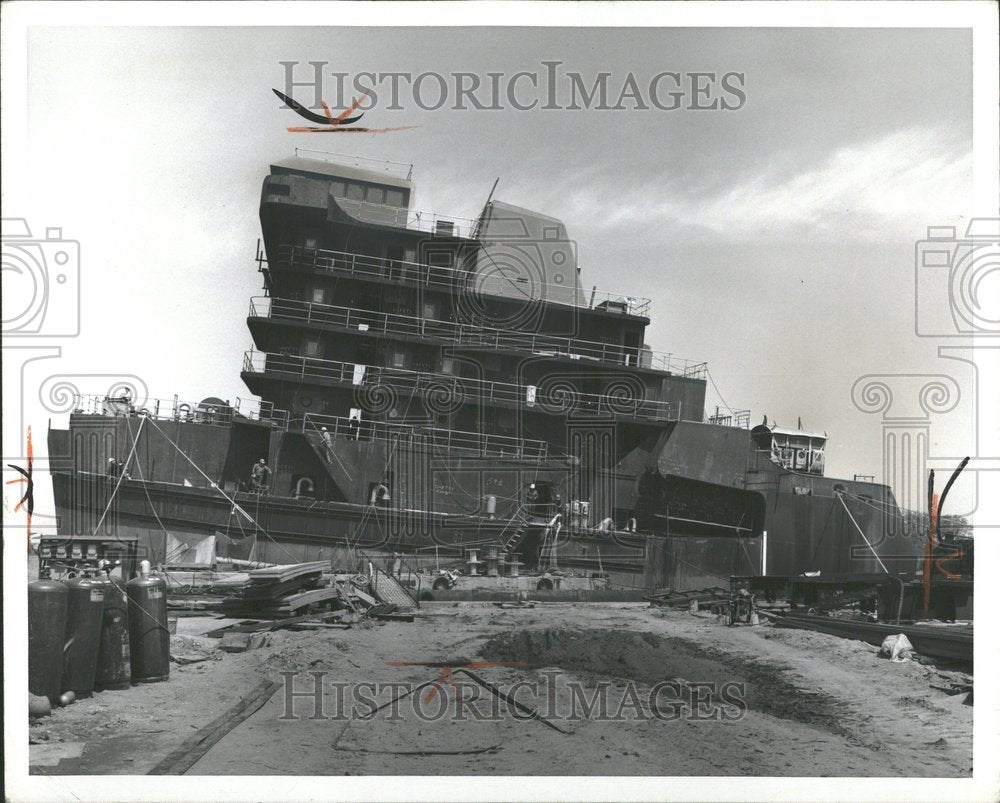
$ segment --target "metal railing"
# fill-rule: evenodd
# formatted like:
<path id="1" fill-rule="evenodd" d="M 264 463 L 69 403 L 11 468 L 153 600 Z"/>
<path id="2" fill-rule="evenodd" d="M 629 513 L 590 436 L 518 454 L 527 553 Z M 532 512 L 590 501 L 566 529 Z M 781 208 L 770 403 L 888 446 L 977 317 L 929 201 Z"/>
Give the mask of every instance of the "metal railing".
<path id="1" fill-rule="evenodd" d="M 539 333 L 513 331 L 420 317 L 271 297 L 252 297 L 248 317 L 291 320 L 363 331 L 408 335 L 485 348 L 523 350 L 539 355 L 584 359 L 629 367 L 646 367 L 694 378 L 704 378 L 707 364 L 677 358 L 672 353 L 654 352 L 616 344 L 582 340 Z"/>
<path id="2" fill-rule="evenodd" d="M 294 416 L 266 401 L 237 398 L 235 404 L 210 404 L 185 402 L 176 397 L 169 399 L 148 398 L 135 405 L 130 398 L 76 394 L 72 413 L 110 417 L 147 416 L 158 421 L 208 424 L 227 426 L 240 421 L 253 421 L 270 424 L 283 430 L 293 430 L 322 437 L 325 429 L 331 438 L 391 442 L 401 438 L 423 442 L 435 448 L 473 451 L 485 456 L 527 459 L 546 459 L 549 445 L 545 441 L 411 424 L 360 420 L 357 427 L 352 426 L 349 418 L 309 413 Z"/>
<path id="3" fill-rule="evenodd" d="M 644 394 L 628 382 L 618 382 L 613 392 L 602 394 L 582 393 L 555 374 L 540 386 L 523 385 L 428 372 L 376 367 L 286 354 L 268 353 L 249 350 L 245 353 L 243 371 L 252 374 L 281 376 L 304 380 L 324 380 L 355 385 L 376 406 L 391 408 L 400 393 L 421 394 L 432 399 L 432 406 L 440 408 L 460 405 L 464 400 L 505 402 L 558 415 L 572 414 L 620 417 L 662 421 L 675 421 L 680 419 L 680 405 L 645 398 Z"/>
<path id="4" fill-rule="evenodd" d="M 315 156 L 305 156 L 304 158 L 383 172 L 408 180 L 412 178 L 413 164 L 350 155 L 314 149 L 300 148 L 296 147 L 293 152 L 297 157 L 301 154 L 315 154 Z"/>
<path id="5" fill-rule="evenodd" d="M 552 283 L 530 282 L 526 279 L 505 277 L 492 273 L 488 275 L 465 269 L 323 249 L 286 245 L 279 245 L 276 259 L 270 260 L 258 249 L 257 259 L 261 271 L 269 270 L 271 261 L 278 267 L 291 267 L 384 279 L 395 282 L 410 282 L 423 285 L 448 288 L 455 292 L 469 294 L 473 299 L 485 296 L 526 300 L 591 309 L 606 309 L 609 314 L 624 314 L 648 316 L 651 306 L 650 299 L 594 290 L 587 304 L 574 297 L 565 286 Z"/>
<path id="6" fill-rule="evenodd" d="M 746 429 L 750 429 L 750 410 L 730 410 L 726 412 L 720 412 L 717 407 L 715 414 L 707 416 L 706 423 L 715 425 Z"/>
<path id="7" fill-rule="evenodd" d="M 394 442 L 400 439 L 416 443 L 421 442 L 434 448 L 449 451 L 453 449 L 472 451 L 481 455 L 506 458 L 543 459 L 547 457 L 548 444 L 544 441 L 492 434 L 446 429 L 436 427 L 373 421 L 358 421 L 354 426 L 348 418 L 308 413 L 302 417 L 300 424 L 302 432 L 316 436 L 322 441 L 326 438 L 365 441 Z"/>
<path id="8" fill-rule="evenodd" d="M 172 399 L 152 398 L 134 400 L 125 396 L 112 397 L 99 395 L 76 394 L 74 398 L 73 413 L 111 417 L 146 416 L 154 420 L 229 426 L 236 421 L 254 421 L 271 424 L 280 428 L 287 428 L 290 418 L 287 411 L 275 407 L 269 402 L 237 398 L 235 404 L 202 402 L 194 403 L 180 400 L 176 395 Z"/>

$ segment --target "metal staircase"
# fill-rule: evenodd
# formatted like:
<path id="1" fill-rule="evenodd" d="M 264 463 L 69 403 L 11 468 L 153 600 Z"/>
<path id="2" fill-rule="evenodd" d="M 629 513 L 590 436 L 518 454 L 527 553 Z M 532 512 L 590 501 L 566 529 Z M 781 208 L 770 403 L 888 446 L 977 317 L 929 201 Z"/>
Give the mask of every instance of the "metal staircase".
<path id="1" fill-rule="evenodd" d="M 401 610 L 411 610 L 419 607 L 419 603 L 409 589 L 405 586 L 390 572 L 378 565 L 378 561 L 361 552 L 362 557 L 372 566 L 371 589 L 373 594 L 379 602 L 394 605 Z M 402 560 L 398 556 L 389 560 Z M 408 568 L 412 576 L 417 576 Z"/>
<path id="2" fill-rule="evenodd" d="M 530 521 L 524 513 L 524 508 L 522 504 L 516 510 L 507 525 L 501 533 L 500 540 L 502 551 L 507 554 L 511 553 L 516 549 L 527 533 L 530 527 Z M 507 532 L 512 524 L 517 524 L 513 531 Z"/>

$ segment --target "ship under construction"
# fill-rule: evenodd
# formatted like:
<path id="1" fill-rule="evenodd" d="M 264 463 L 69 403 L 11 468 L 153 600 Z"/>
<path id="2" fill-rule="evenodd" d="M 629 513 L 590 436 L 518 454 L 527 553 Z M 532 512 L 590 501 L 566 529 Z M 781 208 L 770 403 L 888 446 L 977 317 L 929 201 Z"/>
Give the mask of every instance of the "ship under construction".
<path id="1" fill-rule="evenodd" d="M 79 398 L 66 429 L 49 428 L 48 442 L 60 534 L 98 533 L 135 538 L 154 561 L 168 562 L 173 548 L 214 535 L 220 554 L 281 563 L 350 558 L 357 548 L 416 556 L 496 555 L 500 565 L 600 576 L 620 587 L 696 588 L 736 575 L 912 571 L 924 544 L 907 531 L 891 490 L 881 483 L 825 477 L 826 433 L 751 424 L 748 411 L 705 412 L 707 365 L 653 350 L 645 338 L 652 311 L 650 300 L 586 287 L 567 228 L 554 218 L 490 198 L 475 221 L 414 211 L 412 166 L 299 151 L 272 164 L 262 183 L 257 261 L 263 294 L 250 300 L 247 321 L 253 346 L 244 356 L 241 374 L 249 399 L 148 399 L 125 393 Z"/>

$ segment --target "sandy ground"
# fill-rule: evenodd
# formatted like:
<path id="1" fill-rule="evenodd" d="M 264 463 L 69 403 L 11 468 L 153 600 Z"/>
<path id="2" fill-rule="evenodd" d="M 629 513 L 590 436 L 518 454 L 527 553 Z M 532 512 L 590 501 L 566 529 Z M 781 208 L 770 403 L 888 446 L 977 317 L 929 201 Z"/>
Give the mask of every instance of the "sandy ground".
<path id="1" fill-rule="evenodd" d="M 875 647 L 822 634 L 762 626 L 728 628 L 707 613 L 668 612 L 633 603 L 574 604 L 554 603 L 510 610 L 483 603 L 429 603 L 413 623 L 391 622 L 312 632 L 276 631 L 267 646 L 243 654 L 224 654 L 200 634 L 226 623 L 212 617 L 181 617 L 174 651 L 207 648 L 211 660 L 172 668 L 169 681 L 83 699 L 30 726 L 33 774 L 142 774 L 266 678 L 283 680 L 281 672 L 294 672 L 292 691 L 315 689 L 310 672 L 321 673 L 321 711 L 314 697 L 287 699 L 284 686 L 257 713 L 230 731 L 187 774 L 286 775 L 427 774 L 897 776 L 966 777 L 972 772 L 972 705 L 930 687 L 964 674 L 915 662 L 894 664 L 877 657 Z M 395 666 L 394 662 L 527 663 L 474 669 L 475 674 L 506 693 L 517 689 L 516 700 L 553 715 L 557 731 L 540 721 L 515 717 L 503 701 L 456 671 L 457 686 L 425 687 L 366 720 L 348 716 L 356 683 L 427 683 L 439 677 L 439 667 Z M 589 716 L 569 717 L 575 693 L 588 702 L 601 687 L 606 691 L 605 715 L 598 706 Z M 381 705 L 403 690 L 368 687 L 359 692 Z M 648 690 L 671 678 L 683 680 L 661 688 L 654 717 Z M 533 694 L 529 683 L 545 681 L 555 691 Z M 355 712 L 371 711 L 371 705 L 354 705 Z M 469 703 L 457 706 L 456 692 Z"/>

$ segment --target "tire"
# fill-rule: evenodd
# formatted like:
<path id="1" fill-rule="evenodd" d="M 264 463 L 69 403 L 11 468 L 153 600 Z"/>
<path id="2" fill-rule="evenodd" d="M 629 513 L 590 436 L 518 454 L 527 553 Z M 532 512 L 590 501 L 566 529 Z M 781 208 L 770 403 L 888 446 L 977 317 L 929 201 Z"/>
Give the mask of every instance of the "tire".
<path id="1" fill-rule="evenodd" d="M 435 579 L 432 585 L 432 589 L 437 591 L 446 590 L 450 589 L 449 582 L 445 577 Z"/>
<path id="2" fill-rule="evenodd" d="M 538 582 L 536 586 L 536 590 L 553 590 L 553 584 L 551 580 L 546 578 L 541 578 Z"/>

